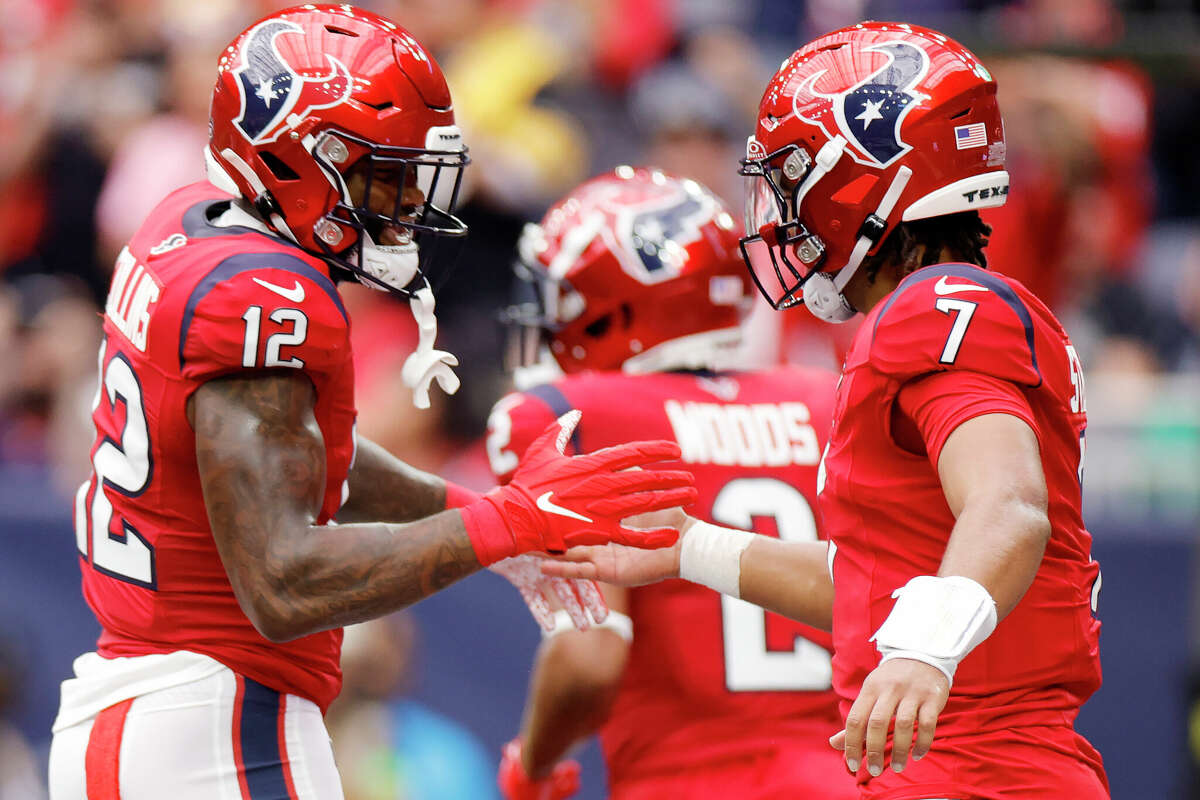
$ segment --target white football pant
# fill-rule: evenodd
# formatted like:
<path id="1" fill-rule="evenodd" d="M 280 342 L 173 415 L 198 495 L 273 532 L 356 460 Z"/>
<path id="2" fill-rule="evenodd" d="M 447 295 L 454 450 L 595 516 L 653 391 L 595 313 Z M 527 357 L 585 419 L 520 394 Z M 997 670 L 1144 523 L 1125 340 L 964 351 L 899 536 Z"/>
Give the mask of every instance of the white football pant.
<path id="1" fill-rule="evenodd" d="M 329 740 L 319 708 L 308 699 L 282 694 L 223 667 L 204 678 L 144 693 L 109 706 L 86 719 L 55 730 L 50 753 L 49 782 L 51 800 L 342 800 L 343 795 Z"/>

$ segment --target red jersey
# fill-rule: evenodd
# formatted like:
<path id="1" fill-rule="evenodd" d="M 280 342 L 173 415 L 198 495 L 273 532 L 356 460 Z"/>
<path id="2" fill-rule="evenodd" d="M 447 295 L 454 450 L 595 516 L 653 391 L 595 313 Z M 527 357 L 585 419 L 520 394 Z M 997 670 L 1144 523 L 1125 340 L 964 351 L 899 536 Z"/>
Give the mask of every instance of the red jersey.
<path id="1" fill-rule="evenodd" d="M 94 475 L 77 493 L 75 517 L 84 595 L 103 628 L 97 651 L 108 658 L 185 650 L 202 653 L 271 688 L 305 697 L 325 708 L 340 690 L 340 631 L 323 632 L 278 645 L 259 635 L 237 602 L 213 540 L 197 470 L 195 436 L 186 413 L 187 399 L 205 382 L 215 377 L 273 369 L 296 369 L 310 378 L 316 390 L 315 416 L 325 440 L 326 486 L 318 523 L 328 522 L 341 503 L 353 451 L 353 377 L 347 315 L 324 262 L 285 242 L 249 227 L 216 227 L 212 220 L 230 205 L 230 198 L 204 182 L 174 192 L 155 209 L 119 256 L 107 301 L 99 360 L 100 384 L 92 413 L 97 435 L 91 451 Z"/>
<path id="2" fill-rule="evenodd" d="M 828 758 L 837 787 L 854 789 L 826 739 L 841 727 L 831 680 L 829 635 L 686 581 L 671 580 L 629 590 L 634 635 L 623 681 L 601 738 L 612 782 L 691 770 L 760 756 L 775 749 L 809 745 Z M 637 439 L 671 439 L 681 445 L 683 466 L 694 473 L 700 500 L 688 511 L 701 519 L 792 540 L 815 540 L 821 535 L 814 510 L 816 471 L 833 401 L 833 375 L 821 371 L 786 368 L 753 373 L 628 375 L 616 372 L 584 372 L 499 400 L 489 422 L 488 450 L 496 477 L 507 481 L 527 445 L 557 416 L 574 407 L 584 412 L 573 441 L 576 451 L 588 451 Z"/>
<path id="3" fill-rule="evenodd" d="M 833 430 L 822 468 L 821 510 L 834 546 L 834 682 L 846 711 L 880 657 L 870 638 L 893 608 L 892 592 L 915 576 L 937 574 L 955 519 L 945 501 L 936 466 L 942 445 L 956 426 L 976 415 L 998 411 L 1020 415 L 1037 434 L 1048 492 L 1048 516 L 1053 530 L 1037 575 L 1015 610 L 958 666 L 949 701 L 939 719 L 932 756 L 957 737 L 1031 726 L 1071 725 L 1080 706 L 1099 686 L 1098 622 L 1092 614 L 1099 569 L 1090 556 L 1091 538 L 1081 519 L 1081 459 L 1086 419 L 1082 372 L 1074 348 L 1053 314 L 1019 282 L 974 266 L 947 263 L 915 271 L 867 315 L 848 354 L 837 393 Z M 1001 392 L 965 391 L 954 397 L 955 411 L 937 423 L 926 454 L 914 454 L 893 440 L 893 407 L 901 387 L 920 377 L 947 371 L 961 372 L 961 386 L 993 386 L 1012 393 L 1015 403 Z"/>

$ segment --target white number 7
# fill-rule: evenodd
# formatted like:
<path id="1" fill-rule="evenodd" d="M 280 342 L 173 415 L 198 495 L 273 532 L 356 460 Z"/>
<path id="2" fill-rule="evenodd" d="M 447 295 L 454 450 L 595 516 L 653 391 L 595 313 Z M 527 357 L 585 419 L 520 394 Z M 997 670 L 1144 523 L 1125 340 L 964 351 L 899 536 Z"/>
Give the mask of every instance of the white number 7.
<path id="1" fill-rule="evenodd" d="M 977 307 L 977 303 L 955 298 L 939 298 L 935 304 L 937 310 L 946 314 L 957 312 L 949 335 L 939 361 L 944 364 L 953 364 L 955 360 L 973 314 Z"/>

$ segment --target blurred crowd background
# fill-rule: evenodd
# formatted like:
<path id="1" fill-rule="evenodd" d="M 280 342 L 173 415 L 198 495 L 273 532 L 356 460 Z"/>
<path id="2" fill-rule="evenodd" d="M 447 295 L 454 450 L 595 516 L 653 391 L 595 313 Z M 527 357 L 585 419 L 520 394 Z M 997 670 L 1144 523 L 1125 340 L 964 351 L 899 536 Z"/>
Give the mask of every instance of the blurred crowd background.
<path id="1" fill-rule="evenodd" d="M 360 431 L 412 463 L 482 489 L 490 483 L 480 439 L 491 404 L 508 389 L 497 310 L 509 297 L 512 251 L 521 227 L 582 178 L 623 163 L 655 165 L 706 183 L 740 214 L 742 189 L 736 170 L 765 83 L 782 59 L 815 35 L 865 18 L 898 19 L 937 28 L 975 49 L 998 80 L 1012 182 L 1008 205 L 986 213 L 994 229 L 989 266 L 1023 280 L 1055 310 L 1073 336 L 1087 373 L 1090 422 L 1084 505 L 1105 573 L 1105 687 L 1085 713 L 1085 726 L 1107 757 L 1117 797 L 1200 797 L 1194 764 L 1200 747 L 1200 713 L 1189 712 L 1200 683 L 1189 675 L 1197 640 L 1192 565 L 1200 512 L 1200 0 L 374 0 L 358 3 L 399 21 L 434 53 L 445 70 L 472 158 L 464 216 L 472 230 L 455 271 L 439 292 L 440 345 L 460 356 L 463 389 L 421 414 L 413 410 L 398 370 L 415 336 L 406 308 L 357 286 L 344 287 L 353 320 Z M 170 190 L 202 178 L 208 104 L 219 50 L 249 22 L 288 3 L 248 0 L 0 0 L 0 407 L 0 800 L 40 798 L 57 682 L 67 676 L 71 657 L 94 643 L 95 625 L 79 597 L 69 500 L 89 471 L 90 413 L 102 303 L 115 255 L 149 210 Z M 489 796 L 499 744 L 516 729 L 535 631 L 498 579 L 486 575 L 350 638 L 347 696 L 330 717 L 350 800 Z M 787 360 L 836 367 L 853 327 L 821 325 L 802 311 L 775 314 L 764 307 L 754 314 L 747 366 Z M 591 753 L 585 798 L 604 793 Z M 395 671 L 352 668 L 353 659 Z"/>

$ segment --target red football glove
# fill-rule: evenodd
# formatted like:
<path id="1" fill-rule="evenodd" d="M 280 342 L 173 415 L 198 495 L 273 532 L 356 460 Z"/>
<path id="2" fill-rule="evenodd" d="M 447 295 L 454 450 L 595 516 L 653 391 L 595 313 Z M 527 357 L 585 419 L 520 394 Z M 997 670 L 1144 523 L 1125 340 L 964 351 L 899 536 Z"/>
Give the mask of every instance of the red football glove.
<path id="1" fill-rule="evenodd" d="M 683 470 L 631 469 L 660 461 L 678 459 L 681 450 L 675 443 L 661 440 L 625 444 L 574 457 L 563 454 L 582 413 L 574 410 L 559 418 L 529 446 L 509 484 L 489 491 L 482 500 L 460 510 L 479 562 L 484 566 L 508 557 L 531 551 L 561 552 L 576 545 L 615 543 L 650 549 L 673 545 L 678 535 L 674 528 L 635 530 L 620 525 L 622 519 L 639 514 L 693 503 L 697 497 L 692 474 Z"/>
<path id="2" fill-rule="evenodd" d="M 575 794 L 580 786 L 580 765 L 577 761 L 569 760 L 558 763 L 548 777 L 535 781 L 526 774 L 521 761 L 522 744 L 519 738 L 511 741 L 504 746 L 498 773 L 497 780 L 501 793 L 505 800 L 564 800 Z"/>

